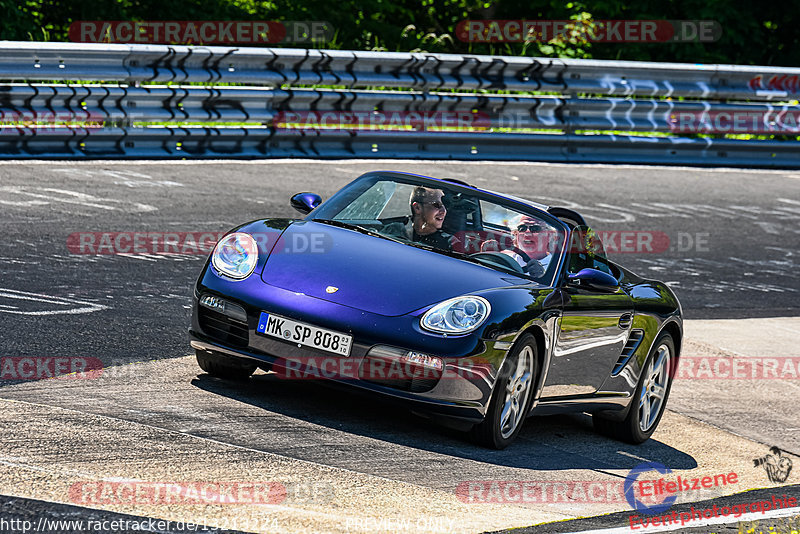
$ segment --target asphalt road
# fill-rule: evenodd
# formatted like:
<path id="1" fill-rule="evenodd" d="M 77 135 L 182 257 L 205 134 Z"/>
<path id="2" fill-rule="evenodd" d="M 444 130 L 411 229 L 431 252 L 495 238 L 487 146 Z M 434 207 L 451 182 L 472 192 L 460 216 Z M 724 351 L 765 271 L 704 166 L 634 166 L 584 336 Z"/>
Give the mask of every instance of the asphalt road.
<path id="1" fill-rule="evenodd" d="M 800 175 L 782 171 L 702 170 L 684 168 L 397 162 L 226 162 L 214 163 L 159 162 L 69 163 L 4 163 L 0 169 L 0 229 L 5 237 L 0 244 L 0 313 L 6 326 L 0 333 L 0 343 L 8 353 L 19 356 L 64 355 L 98 355 L 105 363 L 186 355 L 187 346 L 182 331 L 189 319 L 189 290 L 205 258 L 201 255 L 168 254 L 145 256 L 72 254 L 66 245 L 69 235 L 78 232 L 220 232 L 246 221 L 269 216 L 296 217 L 287 199 L 297 191 L 314 191 L 326 197 L 366 170 L 385 168 L 461 179 L 482 187 L 581 210 L 590 224 L 604 231 L 655 231 L 669 235 L 671 249 L 660 253 L 622 253 L 610 255 L 642 275 L 656 277 L 672 284 L 680 298 L 687 318 L 721 318 L 798 315 L 800 283 Z M 32 315 L 36 312 L 92 308 L 104 308 L 93 313 Z M 51 297 L 72 299 L 92 304 L 41 302 Z M 40 294 L 16 296 L 8 290 Z"/>
<path id="2" fill-rule="evenodd" d="M 0 398 L 36 403 L 125 420 L 344 469 L 448 492 L 462 480 L 490 478 L 563 477 L 574 470 L 588 477 L 618 477 L 646 458 L 682 469 L 704 468 L 713 440 L 694 450 L 680 438 L 653 440 L 641 448 L 628 447 L 594 437 L 585 417 L 539 418 L 525 428 L 518 447 L 495 453 L 470 447 L 459 434 L 420 419 L 402 410 L 352 393 L 305 383 L 285 383 L 261 374 L 241 388 L 202 375 L 186 357 L 191 353 L 187 337 L 191 286 L 206 257 L 201 254 L 77 254 L 66 245 L 72 234 L 87 232 L 222 232 L 244 221 L 265 217 L 297 217 L 287 199 L 298 191 L 314 191 L 326 197 L 363 172 L 376 169 L 399 170 L 463 180 L 481 187 L 580 210 L 592 226 L 606 232 L 657 231 L 669 237 L 670 247 L 662 252 L 611 253 L 612 258 L 642 275 L 667 280 L 680 297 L 686 317 L 700 320 L 799 315 L 800 276 L 796 265 L 800 247 L 800 174 L 784 171 L 444 162 L 276 162 L 92 162 L 3 163 L 0 167 L 0 229 L 6 237 L 0 244 L 0 349 L 5 357 L 80 356 L 98 358 L 107 370 L 108 380 L 23 382 L 0 380 Z M 733 458 L 750 468 L 756 449 L 744 447 Z"/>
<path id="3" fill-rule="evenodd" d="M 13 499 L 0 499 L 0 517 L 18 517 L 37 522 L 43 517 L 84 519 L 97 515 L 92 508 L 140 518 L 154 518 L 259 532 L 409 532 L 420 533 L 481 532 L 623 511 L 616 524 L 622 527 L 632 509 L 623 495 L 623 483 L 631 470 L 647 462 L 660 463 L 686 479 L 733 473 L 738 478 L 729 486 L 681 492 L 678 503 L 684 504 L 756 488 L 768 488 L 770 494 L 782 495 L 785 486 L 770 482 L 764 470 L 753 466 L 753 460 L 768 453 L 768 445 L 737 436 L 691 417 L 668 411 L 652 439 L 637 447 L 595 435 L 587 416 L 539 417 L 529 419 L 514 445 L 501 452 L 471 446 L 462 435 L 413 416 L 401 408 L 335 388 L 259 374 L 242 385 L 215 379 L 198 371 L 192 357 L 156 360 L 108 369 L 98 378 L 29 381 L 0 388 L 0 450 L 0 492 L 29 500 L 32 511 L 48 510 L 47 514 L 14 512 Z M 209 506 L 132 499 L 133 493 L 103 492 L 96 502 L 83 503 L 74 489 L 81 484 L 170 483 L 180 481 L 271 481 L 285 485 L 288 498 L 274 506 L 250 503 Z M 464 489 L 473 481 L 525 482 L 537 488 L 528 502 L 506 501 L 502 494 L 478 493 L 474 500 Z M 558 498 L 555 487 L 573 484 L 580 488 L 599 487 L 599 492 L 572 490 Z M 580 528 L 609 526 L 602 518 Z M 796 472 L 785 483 L 797 483 Z"/>

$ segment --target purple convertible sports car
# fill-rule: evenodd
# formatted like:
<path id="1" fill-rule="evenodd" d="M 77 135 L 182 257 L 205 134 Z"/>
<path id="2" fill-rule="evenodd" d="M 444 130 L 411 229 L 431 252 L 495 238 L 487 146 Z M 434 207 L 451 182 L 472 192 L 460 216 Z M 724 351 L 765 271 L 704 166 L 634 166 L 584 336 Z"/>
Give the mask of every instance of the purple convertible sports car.
<path id="1" fill-rule="evenodd" d="M 647 440 L 656 428 L 665 409 L 682 342 L 681 308 L 676 297 L 664 283 L 642 278 L 608 260 L 598 236 L 578 213 L 476 188 L 459 181 L 392 172 L 372 172 L 359 177 L 323 203 L 318 194 L 297 193 L 290 203 L 306 216 L 302 219 L 262 219 L 238 226 L 217 243 L 194 288 L 191 340 L 200 367 L 212 376 L 245 380 L 259 367 L 288 378 L 322 377 L 401 401 L 413 409 L 461 425 L 481 445 L 503 449 L 515 439 L 528 415 L 568 412 L 591 412 L 597 431 L 635 444 Z"/>

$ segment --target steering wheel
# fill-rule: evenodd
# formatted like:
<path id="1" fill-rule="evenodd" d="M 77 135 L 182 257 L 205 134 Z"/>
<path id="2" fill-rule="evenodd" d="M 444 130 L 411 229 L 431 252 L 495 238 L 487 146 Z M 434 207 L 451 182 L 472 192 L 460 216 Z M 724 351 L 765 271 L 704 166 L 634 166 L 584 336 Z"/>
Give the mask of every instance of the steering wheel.
<path id="1" fill-rule="evenodd" d="M 512 246 L 506 250 L 509 250 L 519 255 L 526 264 L 530 262 L 531 260 L 530 256 L 528 254 L 518 247 L 514 245 L 510 245 Z"/>
<path id="2" fill-rule="evenodd" d="M 499 252 L 477 252 L 469 255 L 471 258 L 482 259 L 489 263 L 497 265 L 500 264 L 503 266 L 520 273 L 525 273 L 522 266 L 513 258 L 506 254 Z"/>
<path id="3" fill-rule="evenodd" d="M 545 273 L 545 269 L 538 260 L 530 258 L 530 256 L 518 247 L 513 245 L 508 249 L 520 256 L 525 263 L 526 264 L 522 267 L 522 271 L 536 278 L 543 276 Z"/>

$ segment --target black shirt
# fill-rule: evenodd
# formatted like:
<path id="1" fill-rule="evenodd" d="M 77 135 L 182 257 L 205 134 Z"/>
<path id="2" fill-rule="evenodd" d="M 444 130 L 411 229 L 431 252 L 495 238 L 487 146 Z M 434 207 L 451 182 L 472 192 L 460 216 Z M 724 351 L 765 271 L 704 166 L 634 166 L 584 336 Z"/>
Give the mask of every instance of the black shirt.
<path id="1" fill-rule="evenodd" d="M 420 235 L 414 229 L 412 232 L 412 241 L 431 246 L 441 249 L 448 250 L 452 249 L 451 242 L 452 236 L 439 230 L 427 235 Z"/>

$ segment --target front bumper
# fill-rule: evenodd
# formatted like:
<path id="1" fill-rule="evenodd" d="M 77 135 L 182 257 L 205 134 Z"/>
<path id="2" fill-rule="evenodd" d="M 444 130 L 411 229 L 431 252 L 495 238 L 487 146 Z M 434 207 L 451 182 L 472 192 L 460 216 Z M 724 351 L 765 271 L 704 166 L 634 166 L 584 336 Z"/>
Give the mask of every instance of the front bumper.
<path id="1" fill-rule="evenodd" d="M 316 309 L 302 316 L 273 302 L 263 301 L 253 303 L 223 295 L 199 284 L 194 295 L 192 325 L 190 329 L 191 344 L 194 349 L 220 353 L 233 358 L 247 359 L 271 365 L 274 369 L 295 371 L 277 373 L 280 378 L 321 378 L 378 394 L 395 401 L 399 401 L 413 409 L 477 423 L 484 418 L 496 376 L 507 352 L 506 348 L 495 348 L 495 340 L 444 339 L 440 336 L 429 336 L 433 342 L 421 347 L 419 333 L 411 331 L 406 344 L 396 342 L 405 338 L 397 333 L 410 318 L 379 316 L 357 311 L 360 321 L 350 323 L 377 327 L 366 329 L 366 334 L 357 328 L 344 329 L 334 321 L 320 320 L 329 317 L 341 319 L 343 315 L 353 315 L 355 310 L 330 303 L 315 302 Z M 269 311 L 322 327 L 335 329 L 353 335 L 353 345 L 348 358 L 256 333 L 260 311 Z M 396 347 L 403 350 L 420 351 L 440 357 L 444 362 L 444 367 L 435 380 L 376 380 L 374 376 L 364 376 L 364 369 L 374 362 L 375 354 L 379 352 L 386 358 L 387 350 L 380 351 L 375 347 Z M 223 322 L 225 318 L 212 311 L 213 321 L 208 320 L 209 311 L 198 305 L 199 297 L 206 294 L 212 294 L 233 303 L 246 312 L 246 324 L 241 315 L 226 326 Z M 338 364 L 336 368 L 346 367 L 356 371 L 348 373 L 328 372 L 320 368 L 320 359 Z M 262 284 L 262 293 L 284 291 Z M 442 349 L 444 343 L 453 351 L 463 351 L 463 355 L 455 355 Z M 381 331 L 391 333 L 382 337 Z"/>

